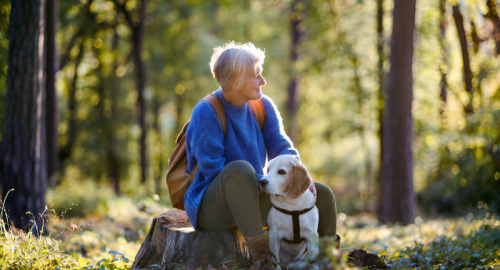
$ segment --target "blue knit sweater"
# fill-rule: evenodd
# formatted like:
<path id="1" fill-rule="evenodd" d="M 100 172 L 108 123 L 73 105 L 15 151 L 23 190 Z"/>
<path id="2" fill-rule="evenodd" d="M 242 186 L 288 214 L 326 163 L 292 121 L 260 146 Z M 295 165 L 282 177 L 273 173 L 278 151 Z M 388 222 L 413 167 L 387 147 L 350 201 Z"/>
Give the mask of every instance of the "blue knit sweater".
<path id="1" fill-rule="evenodd" d="M 198 163 L 198 169 L 193 182 L 185 194 L 184 203 L 187 214 L 194 228 L 197 228 L 197 214 L 205 191 L 210 184 L 228 163 L 238 160 L 245 160 L 253 166 L 259 180 L 262 176 L 266 162 L 279 155 L 285 154 L 298 156 L 298 152 L 294 149 L 291 141 L 284 131 L 281 117 L 276 106 L 269 97 L 264 95 L 262 99 L 267 119 L 262 131 L 261 131 L 248 103 L 241 107 L 235 106 L 226 101 L 223 97 L 220 89 L 213 93 L 219 97 L 223 105 L 227 122 L 227 132 L 224 138 L 222 128 L 213 108 L 207 101 L 200 101 L 193 110 L 191 120 L 186 133 L 186 147 L 189 172 L 191 172 Z"/>

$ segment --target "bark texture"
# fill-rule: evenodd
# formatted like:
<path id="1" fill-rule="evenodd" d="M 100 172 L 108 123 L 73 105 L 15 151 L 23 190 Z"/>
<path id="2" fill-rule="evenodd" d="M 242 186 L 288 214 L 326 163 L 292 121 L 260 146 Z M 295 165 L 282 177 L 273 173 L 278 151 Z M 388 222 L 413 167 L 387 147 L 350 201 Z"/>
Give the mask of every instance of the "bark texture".
<path id="1" fill-rule="evenodd" d="M 136 16 L 127 10 L 126 5 L 126 1 L 122 3 L 118 0 L 114 0 L 114 2 L 117 7 L 124 15 L 132 32 L 131 39 L 132 48 L 131 53 L 134 63 L 135 81 L 137 94 L 136 109 L 136 113 L 138 118 L 138 122 L 141 130 L 141 134 L 139 139 L 140 153 L 141 179 L 141 183 L 145 184 L 147 175 L 147 161 L 146 140 L 147 136 L 146 117 L 146 106 L 144 97 L 144 93 L 146 82 L 146 78 L 145 65 L 142 56 L 146 27 L 146 14 L 147 0 L 140 0 L 140 8 Z"/>
<path id="2" fill-rule="evenodd" d="M 446 22 L 447 0 L 439 0 L 439 40 L 441 55 L 441 61 L 439 69 L 440 73 L 441 81 L 440 79 L 439 96 L 441 101 L 441 105 L 439 111 L 440 114 L 441 128 L 444 128 L 444 113 L 446 108 L 447 100 L 447 87 L 448 85 L 447 80 L 449 56 L 449 50 L 446 42 L 446 38 L 447 20 Z"/>
<path id="3" fill-rule="evenodd" d="M 9 31 L 9 38 L 6 113 L 4 131 L 1 150 L 0 178 L 3 186 L 2 191 L 3 200 L 12 188 L 13 190 L 6 199 L 5 205 L 10 221 L 18 228 L 32 229 L 36 236 L 42 228 L 42 220 L 39 215 L 45 211 L 45 196 L 47 176 L 46 165 L 45 120 L 45 112 L 44 99 L 45 95 L 44 74 L 44 12 L 45 0 L 32 0 L 30 1 L 12 1 Z"/>
<path id="4" fill-rule="evenodd" d="M 172 269 L 181 265 L 188 269 L 219 269 L 223 267 L 221 263 L 228 259 L 233 254 L 232 263 L 237 263 L 241 267 L 247 267 L 249 264 L 249 256 L 243 236 L 237 229 L 225 231 L 210 231 L 202 232 L 193 230 L 185 212 L 180 210 L 175 209 L 166 212 L 154 218 L 152 222 L 150 231 L 135 258 L 132 269 L 138 268 L 143 269 Z"/>
<path id="5" fill-rule="evenodd" d="M 46 124 L 47 160 L 47 175 L 49 179 L 53 179 L 54 174 L 56 173 L 59 167 L 59 135 L 58 131 L 59 119 L 59 109 L 55 83 L 56 85 L 56 73 L 58 70 L 58 60 L 56 42 L 57 26 L 59 19 L 58 13 L 59 11 L 59 5 L 58 0 L 47 0 L 46 11 L 47 24 L 46 25 L 46 77 L 46 113 L 47 111 Z M 55 186 L 55 181 L 50 181 L 53 186 Z"/>
<path id="6" fill-rule="evenodd" d="M 473 75 L 470 66 L 470 61 L 465 30 L 463 17 L 461 13 L 458 5 L 453 5 L 453 16 L 456 28 L 457 28 L 457 33 L 459 38 L 462 56 L 463 66 L 463 75 L 464 87 L 469 96 L 469 100 L 468 104 L 464 106 L 464 112 L 467 114 L 472 114 L 474 111 L 472 103 L 472 79 Z"/>
<path id="7" fill-rule="evenodd" d="M 413 131 L 413 123 L 411 110 L 413 77 L 412 70 L 416 0 L 395 0 L 391 46 L 390 61 L 391 65 L 388 77 L 385 103 L 383 144 L 384 148 L 382 167 L 382 201 L 379 219 L 380 223 L 394 223 L 399 222 L 406 224 L 413 222 L 415 197 L 413 186 L 413 153 L 412 149 Z"/>
<path id="8" fill-rule="evenodd" d="M 378 57 L 377 66 L 377 77 L 379 85 L 378 97 L 378 106 L 377 110 L 378 116 L 378 123 L 379 125 L 378 130 L 379 142 L 378 171 L 376 177 L 376 185 L 373 189 L 375 192 L 375 197 L 377 198 L 376 213 L 379 214 L 381 205 L 381 197 L 382 181 L 381 179 L 382 171 L 383 149 L 384 151 L 383 142 L 383 123 L 384 111 L 385 89 L 385 81 L 386 75 L 384 69 L 384 63 L 386 60 L 386 56 L 384 52 L 384 26 L 383 22 L 384 16 L 384 0 L 377 0 L 376 26 L 377 34 L 377 53 Z"/>
<path id="9" fill-rule="evenodd" d="M 136 80 L 136 87 L 138 94 L 137 101 L 138 117 L 138 121 L 141 129 L 140 144 L 141 183 L 145 184 L 146 180 L 147 164 L 146 146 L 147 130 L 145 121 L 146 107 L 144 97 L 144 93 L 146 81 L 145 65 L 142 59 L 142 54 L 144 41 L 145 31 L 146 4 L 146 0 L 141 0 L 140 15 L 139 21 L 136 25 L 132 26 L 133 31 L 132 32 L 133 55 L 135 68 Z"/>
<path id="10" fill-rule="evenodd" d="M 109 131 L 106 135 L 107 147 L 108 175 L 114 190 L 115 194 L 119 195 L 121 192 L 121 174 L 122 164 L 119 153 L 119 140 L 116 134 L 118 127 L 117 103 L 119 98 L 120 80 L 117 76 L 115 71 L 118 69 L 118 62 L 115 56 L 113 63 L 112 73 L 109 79 L 110 113 L 108 121 Z M 112 44 L 112 49 L 116 56 L 118 54 L 119 36 L 115 28 L 113 33 Z"/>
<path id="11" fill-rule="evenodd" d="M 288 98 L 286 107 L 288 116 L 289 129 L 288 133 L 296 148 L 297 147 L 300 133 L 298 120 L 295 117 L 299 109 L 299 91 L 300 77 L 299 72 L 295 69 L 296 63 L 300 58 L 299 49 L 300 45 L 306 34 L 304 27 L 304 18 L 306 11 L 306 0 L 294 0 L 291 4 L 292 13 L 290 20 L 290 34 L 291 38 L 290 43 L 290 57 L 291 75 L 288 85 Z"/>

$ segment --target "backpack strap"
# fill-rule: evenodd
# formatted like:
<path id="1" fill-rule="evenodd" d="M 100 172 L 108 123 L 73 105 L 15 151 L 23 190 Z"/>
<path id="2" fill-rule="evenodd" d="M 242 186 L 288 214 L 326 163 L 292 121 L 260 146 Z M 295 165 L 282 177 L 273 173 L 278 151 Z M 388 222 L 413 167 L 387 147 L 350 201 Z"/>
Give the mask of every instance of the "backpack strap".
<path id="1" fill-rule="evenodd" d="M 256 120 L 261 130 L 262 131 L 265 124 L 267 120 L 266 113 L 261 99 L 257 100 L 251 100 L 250 99 L 249 104 Z"/>
<path id="2" fill-rule="evenodd" d="M 224 109 L 221 101 L 217 96 L 213 94 L 210 94 L 201 100 L 204 100 L 208 102 L 213 108 L 220 122 L 223 132 L 224 137 L 226 136 L 227 130 L 227 124 Z"/>

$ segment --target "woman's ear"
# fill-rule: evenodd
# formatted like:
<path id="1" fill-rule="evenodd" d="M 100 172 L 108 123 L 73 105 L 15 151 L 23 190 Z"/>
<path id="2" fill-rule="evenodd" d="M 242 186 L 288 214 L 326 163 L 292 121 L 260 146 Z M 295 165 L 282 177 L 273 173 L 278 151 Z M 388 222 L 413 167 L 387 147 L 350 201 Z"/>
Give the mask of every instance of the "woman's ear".
<path id="1" fill-rule="evenodd" d="M 299 197 L 305 192 L 306 192 L 310 185 L 312 180 L 304 165 L 303 165 L 299 163 L 299 164 L 293 167 L 293 172 L 290 180 L 288 185 L 287 192 L 289 197 L 293 199 L 295 199 Z"/>

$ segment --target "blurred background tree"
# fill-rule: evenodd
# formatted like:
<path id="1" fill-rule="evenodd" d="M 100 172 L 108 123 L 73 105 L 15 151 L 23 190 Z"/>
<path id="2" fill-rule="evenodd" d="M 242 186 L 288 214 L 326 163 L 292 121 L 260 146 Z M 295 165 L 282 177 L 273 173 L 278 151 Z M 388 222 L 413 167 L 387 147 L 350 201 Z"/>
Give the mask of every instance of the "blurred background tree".
<path id="1" fill-rule="evenodd" d="M 415 205 L 413 178 L 413 149 L 412 145 L 413 135 L 413 119 L 412 110 L 413 88 L 413 68 L 414 34 L 416 1 L 394 0 L 393 23 L 390 51 L 390 69 L 387 80 L 387 87 L 385 95 L 385 105 L 383 121 L 384 132 L 382 138 L 382 143 L 381 184 L 381 201 L 379 217 L 379 221 L 383 223 L 393 223 L 400 222 L 406 225 L 413 222 L 415 217 L 414 211 Z"/>
<path id="2" fill-rule="evenodd" d="M 22 229 L 32 230 L 35 236 L 44 231 L 43 220 L 40 215 L 46 210 L 45 197 L 47 178 L 47 162 L 46 129 L 46 89 L 44 81 L 46 75 L 44 62 L 45 58 L 44 44 L 45 30 L 45 0 L 35 0 L 27 2 L 15 1 L 10 8 L 10 15 L 8 31 L 9 45 L 7 61 L 9 68 L 7 74 L 7 90 L 4 129 L 0 151 L 0 179 L 2 183 L 2 206 L 6 208 L 2 210 L 2 219 L 11 216 L 6 222 Z M 12 196 L 7 195 L 12 191 Z"/>
<path id="3" fill-rule="evenodd" d="M 174 139 L 199 99 L 218 88 L 210 73 L 208 64 L 214 47 L 232 40 L 239 42 L 250 41 L 267 51 L 263 74 L 268 82 L 262 91 L 275 100 L 283 115 L 286 128 L 299 150 L 314 179 L 330 186 L 335 193 L 339 211 L 349 214 L 365 212 L 376 214 L 379 210 L 385 178 L 380 170 L 386 145 L 382 140 L 386 131 L 382 125 L 387 74 L 393 64 L 389 62 L 393 20 L 394 1 L 330 0 L 265 0 L 243 1 L 219 0 L 147 0 L 46 0 L 46 71 L 47 151 L 45 158 L 49 175 L 48 206 L 63 210 L 71 203 L 79 204 L 78 209 L 96 209 L 97 205 L 86 197 L 113 193 L 134 198 L 153 196 L 168 206 L 169 200 L 164 178 L 168 158 L 174 146 Z M 416 6 L 413 64 L 413 94 L 411 100 L 393 100 L 398 105 L 411 106 L 414 130 L 408 130 L 413 151 L 410 175 L 416 195 L 416 214 L 460 213 L 480 204 L 496 211 L 500 209 L 500 122 L 499 0 L 440 1 L 422 0 Z M 9 24 L 11 1 L 0 0 L 0 141 L 4 148 L 8 143 L 7 95 Z M 81 186 L 94 187 L 85 195 L 78 195 L 72 191 Z M 54 83 L 55 95 L 50 96 L 49 89 Z M 9 188 L 3 179 L 2 190 Z M 52 34 L 55 38 L 54 47 L 50 42 Z M 51 25 L 49 17 L 58 22 Z"/>

